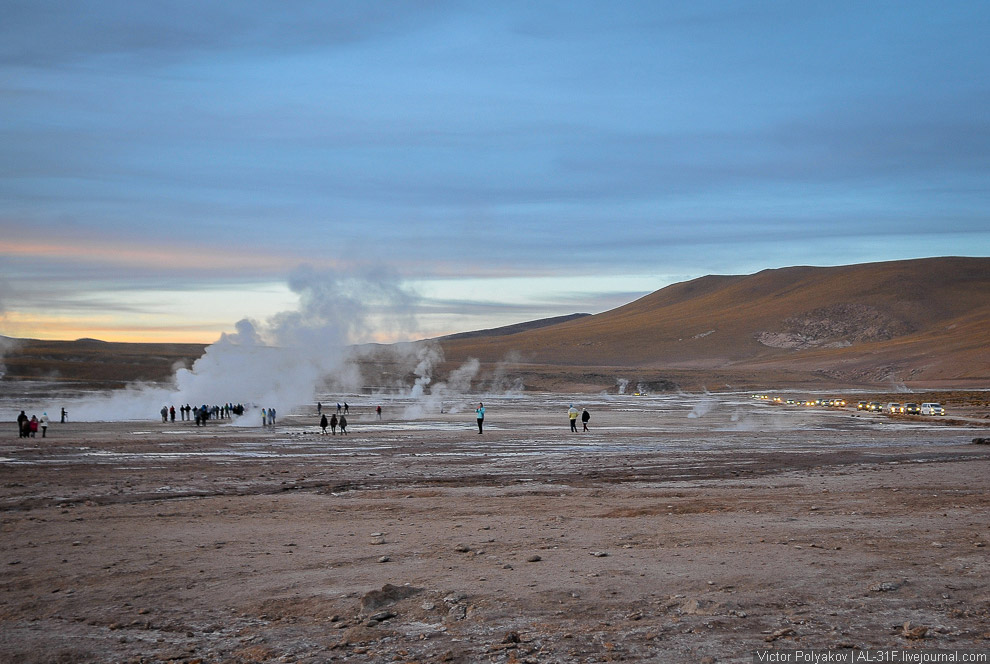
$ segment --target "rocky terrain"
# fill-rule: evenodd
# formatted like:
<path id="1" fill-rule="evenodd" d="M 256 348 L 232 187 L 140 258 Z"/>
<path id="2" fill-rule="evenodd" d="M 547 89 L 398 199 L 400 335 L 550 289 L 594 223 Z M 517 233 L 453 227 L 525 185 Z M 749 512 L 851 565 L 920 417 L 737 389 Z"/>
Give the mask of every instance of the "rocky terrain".
<path id="1" fill-rule="evenodd" d="M 374 418 L 372 400 L 353 395 L 351 436 L 321 435 L 314 412 L 297 412 L 272 428 L 149 422 L 53 424 L 46 439 L 5 437 L 0 444 L 0 660 L 15 662 L 524 662 L 750 662 L 756 650 L 806 648 L 990 649 L 987 548 L 990 447 L 971 443 L 988 435 L 985 404 L 959 400 L 947 419 L 900 420 L 843 409 L 780 408 L 746 395 L 594 396 L 544 394 L 490 399 L 485 433 L 478 436 L 468 404 L 408 421 L 402 401 L 386 401 L 383 421 Z M 569 433 L 564 410 L 572 400 L 593 413 L 590 432 Z"/>

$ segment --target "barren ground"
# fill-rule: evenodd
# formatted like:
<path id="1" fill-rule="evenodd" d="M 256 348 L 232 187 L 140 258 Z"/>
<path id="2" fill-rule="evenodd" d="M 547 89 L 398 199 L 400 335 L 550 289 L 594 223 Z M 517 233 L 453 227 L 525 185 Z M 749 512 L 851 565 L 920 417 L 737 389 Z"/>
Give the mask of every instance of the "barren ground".
<path id="1" fill-rule="evenodd" d="M 564 412 L 571 397 L 542 395 L 490 401 L 485 434 L 477 435 L 471 410 L 406 420 L 400 403 L 387 404 L 385 422 L 375 421 L 372 402 L 355 397 L 349 437 L 320 435 L 314 412 L 294 414 L 272 429 L 153 422 L 52 424 L 47 438 L 17 439 L 13 423 L 0 445 L 0 566 L 0 662 L 36 662 L 749 662 L 754 651 L 767 648 L 990 648 L 988 569 L 990 447 L 970 442 L 990 433 L 978 420 L 950 423 L 770 406 L 741 396 L 580 398 L 593 414 L 590 433 L 569 433 Z"/>

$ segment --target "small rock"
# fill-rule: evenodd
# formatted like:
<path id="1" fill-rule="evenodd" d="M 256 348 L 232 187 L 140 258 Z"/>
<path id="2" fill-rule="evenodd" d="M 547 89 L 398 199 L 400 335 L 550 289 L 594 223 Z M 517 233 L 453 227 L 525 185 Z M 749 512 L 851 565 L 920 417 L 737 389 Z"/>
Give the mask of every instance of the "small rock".
<path id="1" fill-rule="evenodd" d="M 938 542 L 932 542 L 931 545 L 932 547 L 937 548 L 944 548 L 944 545 Z"/>
<path id="2" fill-rule="evenodd" d="M 362 613 L 367 613 L 402 600 L 422 592 L 422 588 L 418 588 L 406 585 L 402 586 L 397 586 L 390 584 L 385 584 L 381 590 L 370 591 L 363 596 L 361 600 Z"/>
<path id="3" fill-rule="evenodd" d="M 893 582 L 881 582 L 883 583 L 875 584 L 868 589 L 873 592 L 890 592 L 898 590 L 900 588 L 900 584 Z"/>
<path id="4" fill-rule="evenodd" d="M 516 643 L 521 643 L 521 639 L 518 633 L 514 631 L 509 631 L 511 632 L 506 633 L 501 642 L 501 643 L 505 644 Z"/>
<path id="5" fill-rule="evenodd" d="M 386 610 L 376 613 L 369 618 L 369 623 L 377 624 L 383 622 L 397 616 L 396 612 Z"/>
<path id="6" fill-rule="evenodd" d="M 907 639 L 912 640 L 919 640 L 925 638 L 929 627 L 923 626 L 916 626 L 912 627 L 910 621 L 904 623 L 902 631 L 902 636 Z"/>
<path id="7" fill-rule="evenodd" d="M 591 555 L 599 558 L 608 557 L 609 554 L 607 552 L 599 551 L 593 551 L 595 552 L 591 552 Z"/>
<path id="8" fill-rule="evenodd" d="M 454 550 L 458 552 L 465 553 L 470 551 L 469 547 L 463 544 L 458 544 L 455 548 Z"/>
<path id="9" fill-rule="evenodd" d="M 382 555 L 378 560 L 379 563 L 386 563 L 391 562 L 391 558 L 387 555 Z"/>
<path id="10" fill-rule="evenodd" d="M 767 636 L 764 640 L 767 642 L 772 642 L 784 637 L 793 635 L 795 632 L 794 628 L 786 628 L 780 629 Z"/>
<path id="11" fill-rule="evenodd" d="M 541 556 L 535 554 L 533 555 L 532 555 L 527 558 L 527 562 L 538 562 L 542 560 Z"/>

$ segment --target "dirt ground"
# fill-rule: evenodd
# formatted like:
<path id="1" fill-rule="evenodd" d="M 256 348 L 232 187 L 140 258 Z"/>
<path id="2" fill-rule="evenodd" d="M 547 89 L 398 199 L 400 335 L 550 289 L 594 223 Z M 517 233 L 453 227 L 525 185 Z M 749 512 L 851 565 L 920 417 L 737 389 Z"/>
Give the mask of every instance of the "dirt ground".
<path id="1" fill-rule="evenodd" d="M 403 404 L 389 404 L 380 423 L 370 404 L 355 397 L 349 437 L 321 435 L 315 412 L 295 413 L 272 428 L 149 422 L 53 424 L 46 438 L 18 439 L 12 423 L 0 444 L 0 662 L 41 662 L 750 662 L 756 650 L 806 648 L 990 649 L 990 495 L 990 446 L 971 442 L 990 433 L 980 421 L 898 421 L 854 411 L 776 408 L 737 396 L 634 398 L 541 395 L 489 401 L 485 433 L 478 435 L 472 411 L 429 413 L 415 420 L 402 416 Z M 570 433 L 564 412 L 573 398 L 592 411 L 591 432 Z"/>

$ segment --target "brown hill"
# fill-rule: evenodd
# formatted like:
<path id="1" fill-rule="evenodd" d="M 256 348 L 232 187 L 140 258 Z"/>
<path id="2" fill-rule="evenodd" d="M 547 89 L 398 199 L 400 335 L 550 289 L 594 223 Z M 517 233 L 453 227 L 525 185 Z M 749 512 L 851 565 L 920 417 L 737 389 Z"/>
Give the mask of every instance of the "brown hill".
<path id="1" fill-rule="evenodd" d="M 446 360 L 437 378 L 472 357 L 484 363 L 480 381 L 497 389 L 498 381 L 523 382 L 528 389 L 597 390 L 615 388 L 617 377 L 652 390 L 767 386 L 788 384 L 819 385 L 889 384 L 893 381 L 925 386 L 989 387 L 990 375 L 990 258 L 947 257 L 824 268 L 800 267 L 766 270 L 752 275 L 708 276 L 669 286 L 621 307 L 592 316 L 582 314 L 439 338 Z M 10 340 L 2 360 L 8 380 L 41 380 L 116 388 L 132 381 L 164 381 L 172 376 L 177 365 L 190 366 L 206 347 L 199 344 L 127 344 L 86 339 L 74 341 Z M 374 385 L 377 366 L 370 360 L 364 374 Z M 385 368 L 393 377 L 403 370 L 391 364 Z"/>
<path id="2" fill-rule="evenodd" d="M 726 372 L 734 375 L 791 372 L 849 382 L 916 381 L 958 381 L 969 384 L 990 379 L 990 258 L 947 257 L 823 268 L 797 267 L 768 270 L 746 276 L 708 276 L 667 287 L 608 312 L 549 327 L 496 338 L 444 340 L 445 357 L 453 363 L 473 356 L 485 362 L 497 362 L 508 356 L 533 365 L 636 368 L 643 370 Z"/>
<path id="3" fill-rule="evenodd" d="M 0 360 L 0 367 L 6 380 L 35 380 L 84 388 L 118 388 L 135 381 L 160 382 L 171 378 L 178 366 L 189 366 L 204 353 L 204 344 L 135 343 L 108 342 L 92 339 L 81 339 L 73 341 L 53 341 L 0 338 L 7 350 Z"/>

